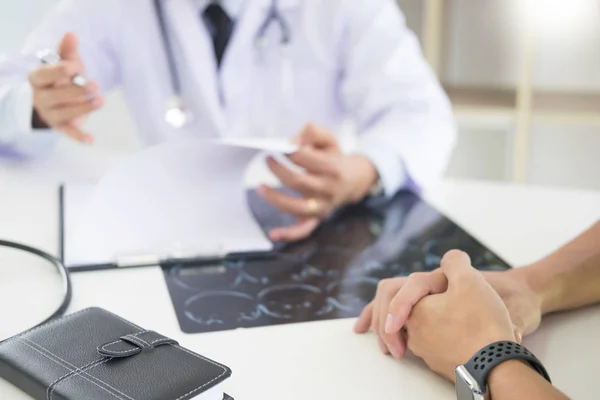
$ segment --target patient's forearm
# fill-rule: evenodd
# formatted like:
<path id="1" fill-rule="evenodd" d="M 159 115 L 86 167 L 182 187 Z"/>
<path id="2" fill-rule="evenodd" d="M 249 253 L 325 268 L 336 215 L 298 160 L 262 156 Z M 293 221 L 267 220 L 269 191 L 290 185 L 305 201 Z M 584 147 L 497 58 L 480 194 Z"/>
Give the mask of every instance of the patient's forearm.
<path id="1" fill-rule="evenodd" d="M 491 400 L 512 400 L 517 399 L 540 400 L 569 400 L 566 396 L 556 389 L 539 374 L 531 368 L 520 361 L 513 360 L 503 363 L 493 369 L 488 379 L 489 384 L 488 386 L 491 396 Z"/>
<path id="2" fill-rule="evenodd" d="M 600 220 L 584 233 L 545 258 L 523 270 L 529 285 L 541 296 L 543 313 L 548 313 L 576 308 L 600 302 Z"/>

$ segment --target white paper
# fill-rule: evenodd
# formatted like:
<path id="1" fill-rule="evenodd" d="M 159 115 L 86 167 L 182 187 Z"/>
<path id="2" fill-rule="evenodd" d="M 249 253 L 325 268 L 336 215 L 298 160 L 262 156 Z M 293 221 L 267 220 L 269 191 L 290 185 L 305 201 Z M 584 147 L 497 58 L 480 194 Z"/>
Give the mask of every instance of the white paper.
<path id="1" fill-rule="evenodd" d="M 299 148 L 287 138 L 271 137 L 233 137 L 231 138 L 224 138 L 214 141 L 218 143 L 231 146 L 248 148 L 272 153 L 279 154 L 290 154 L 295 152 Z"/>
<path id="2" fill-rule="evenodd" d="M 234 144 L 231 140 L 225 144 L 212 140 L 179 140 L 157 146 L 132 156 L 102 178 L 80 211 L 69 212 L 67 200 L 66 223 L 74 225 L 73 229 L 67 227 L 68 236 L 65 246 L 65 263 L 69 265 L 92 264 L 112 262 L 124 257 L 148 255 L 182 257 L 205 254 L 271 250 L 272 245 L 255 220 L 247 204 L 244 174 L 249 163 L 262 149 L 290 151 L 294 148 L 268 141 L 252 145 L 247 141 Z"/>
<path id="3" fill-rule="evenodd" d="M 94 186 L 91 184 L 88 185 L 84 184 L 69 184 L 64 186 L 63 203 L 63 213 L 64 235 L 65 238 L 71 238 L 80 218 L 84 207 L 93 192 Z M 68 253 L 69 249 L 67 246 L 64 250 Z"/>
<path id="4" fill-rule="evenodd" d="M 224 391 L 222 386 L 224 385 L 220 384 L 204 392 L 197 396 L 192 398 L 191 400 L 222 400 L 224 396 Z"/>

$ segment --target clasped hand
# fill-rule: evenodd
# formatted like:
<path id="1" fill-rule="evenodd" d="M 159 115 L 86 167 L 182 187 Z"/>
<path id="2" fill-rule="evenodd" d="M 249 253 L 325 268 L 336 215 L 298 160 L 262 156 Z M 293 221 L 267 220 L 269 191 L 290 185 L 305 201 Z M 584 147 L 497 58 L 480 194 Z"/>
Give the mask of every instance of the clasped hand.
<path id="1" fill-rule="evenodd" d="M 482 273 L 472 268 L 468 254 L 454 250 L 445 255 L 439 269 L 429 273 L 416 273 L 406 277 L 387 279 L 380 282 L 374 300 L 365 307 L 355 326 L 356 333 L 364 333 L 371 329 L 376 335 L 382 352 L 401 359 L 408 349 L 425 360 L 431 369 L 453 381 L 453 368 L 468 361 L 471 356 L 482 347 L 495 341 L 506 340 L 520 342 L 523 335 L 533 332 L 539 325 L 541 318 L 541 301 L 528 285 L 517 269 L 507 272 Z"/>
<path id="2" fill-rule="evenodd" d="M 302 168 L 302 171 L 293 171 L 270 156 L 267 160 L 268 167 L 284 186 L 298 193 L 297 197 L 285 193 L 278 189 L 263 185 L 258 188 L 258 193 L 268 202 L 281 211 L 297 217 L 297 222 L 292 226 L 273 229 L 270 233 L 270 238 L 274 241 L 294 241 L 306 238 L 316 229 L 320 222 L 341 206 L 359 201 L 367 194 L 377 177 L 377 172 L 368 159 L 361 156 L 343 154 L 334 136 L 325 130 L 309 124 L 294 140 L 299 146 L 300 150 L 288 156 L 293 163 Z"/>

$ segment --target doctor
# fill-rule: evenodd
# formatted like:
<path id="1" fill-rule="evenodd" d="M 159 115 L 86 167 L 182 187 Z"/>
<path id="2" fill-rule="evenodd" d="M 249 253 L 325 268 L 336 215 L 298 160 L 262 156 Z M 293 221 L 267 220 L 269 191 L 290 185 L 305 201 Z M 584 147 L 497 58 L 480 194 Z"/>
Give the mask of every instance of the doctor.
<path id="1" fill-rule="evenodd" d="M 391 196 L 401 188 L 421 189 L 439 178 L 446 166 L 455 140 L 455 127 L 449 101 L 421 53 L 419 45 L 393 0 L 224 0 L 216 3 L 208 0 L 64 0 L 27 39 L 22 58 L 7 60 L 0 67 L 0 149 L 14 153 L 33 154 L 33 149 L 49 146 L 62 134 L 86 144 L 93 144 L 93 136 L 81 128 L 87 116 L 104 106 L 104 94 L 121 87 L 144 145 L 151 145 L 183 136 L 207 137 L 230 136 L 280 136 L 294 138 L 304 147 L 289 158 L 304 170 L 294 172 L 270 158 L 268 165 L 282 183 L 300 194 L 295 198 L 263 185 L 259 191 L 272 205 L 299 218 L 296 225 L 272 230 L 272 240 L 294 241 L 308 236 L 323 218 L 342 205 L 357 202 L 369 196 Z M 359 136 L 357 149 L 349 153 L 341 151 L 334 134 L 348 117 L 355 123 Z M 40 64 L 40 50 L 58 49 L 59 61 Z"/>

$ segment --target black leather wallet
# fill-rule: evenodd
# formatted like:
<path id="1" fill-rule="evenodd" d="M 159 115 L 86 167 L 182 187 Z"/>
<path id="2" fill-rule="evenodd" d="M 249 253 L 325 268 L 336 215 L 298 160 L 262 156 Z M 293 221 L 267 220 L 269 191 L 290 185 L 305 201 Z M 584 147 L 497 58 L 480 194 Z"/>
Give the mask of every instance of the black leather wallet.
<path id="1" fill-rule="evenodd" d="M 231 369 L 182 347 L 174 340 L 144 329 L 118 316 L 99 308 L 90 308 L 51 322 L 0 343 L 0 376 L 38 400 L 186 400 L 195 398 L 204 399 L 204 395 L 211 400 L 223 398 L 222 384 L 231 374 Z"/>

